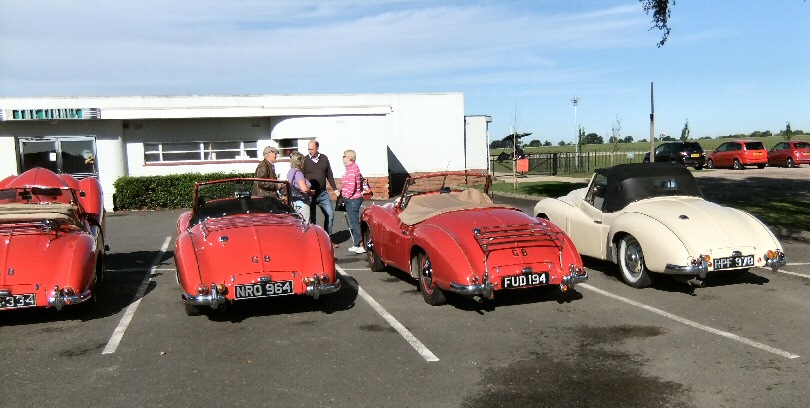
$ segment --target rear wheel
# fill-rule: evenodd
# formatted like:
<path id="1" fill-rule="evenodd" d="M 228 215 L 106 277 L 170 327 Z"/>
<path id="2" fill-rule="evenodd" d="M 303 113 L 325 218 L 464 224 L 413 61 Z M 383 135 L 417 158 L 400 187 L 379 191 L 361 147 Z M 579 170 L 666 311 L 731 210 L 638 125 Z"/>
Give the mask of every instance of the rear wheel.
<path id="1" fill-rule="evenodd" d="M 645 265 L 643 251 L 639 242 L 633 236 L 629 235 L 621 239 L 619 251 L 619 263 L 623 280 L 630 286 L 636 288 L 643 288 L 651 285 L 651 279 L 649 271 Z"/>
<path id="2" fill-rule="evenodd" d="M 377 253 L 374 245 L 374 241 L 371 235 L 370 228 L 369 228 L 364 231 L 363 236 L 363 245 L 365 246 L 369 267 L 372 271 L 379 272 L 384 270 L 384 265 L 381 259 Z"/>
<path id="3" fill-rule="evenodd" d="M 713 160 L 709 159 L 707 162 L 706 167 L 709 169 L 714 169 L 714 164 Z"/>
<path id="4" fill-rule="evenodd" d="M 788 168 L 792 168 L 796 167 L 796 165 L 792 158 L 790 157 L 788 157 L 786 161 L 786 164 Z"/>
<path id="5" fill-rule="evenodd" d="M 425 253 L 421 253 L 418 258 L 419 272 L 419 280 L 420 290 L 425 301 L 427 303 L 434 306 L 443 304 L 446 300 L 445 296 L 441 289 L 433 282 L 433 267 L 429 256 Z"/>
<path id="6" fill-rule="evenodd" d="M 740 170 L 744 169 L 744 168 L 741 163 L 738 159 L 734 159 L 733 162 L 733 169 L 736 170 Z"/>
<path id="7" fill-rule="evenodd" d="M 198 316 L 202 314 L 202 308 L 199 306 L 197 306 L 189 304 L 185 304 L 185 310 L 187 315 L 190 316 Z"/>

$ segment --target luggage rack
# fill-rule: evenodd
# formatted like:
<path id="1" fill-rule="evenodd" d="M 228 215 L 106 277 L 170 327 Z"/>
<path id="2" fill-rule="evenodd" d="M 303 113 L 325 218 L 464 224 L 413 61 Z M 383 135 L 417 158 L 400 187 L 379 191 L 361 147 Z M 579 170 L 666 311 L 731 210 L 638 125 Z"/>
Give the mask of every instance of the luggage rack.
<path id="1" fill-rule="evenodd" d="M 531 246 L 531 247 L 553 245 L 561 252 L 564 247 L 564 242 L 559 233 L 555 231 L 548 224 L 542 223 L 537 224 L 522 224 L 473 228 L 473 232 L 477 241 L 486 255 L 492 250 L 520 246 L 524 247 Z"/>
<path id="2" fill-rule="evenodd" d="M 274 225 L 291 225 L 291 218 L 303 220 L 299 214 L 286 214 L 291 216 L 290 218 L 284 217 L 280 217 L 279 214 L 271 214 L 263 213 L 261 214 L 250 214 L 250 216 L 228 216 L 205 218 L 200 223 L 203 239 L 206 239 L 208 234 L 213 231 L 243 227 L 265 225 L 263 226 Z M 302 228 L 306 229 L 308 226 L 306 222 L 302 222 Z"/>
<path id="3" fill-rule="evenodd" d="M 562 260 L 563 256 L 564 242 L 559 233 L 555 231 L 546 223 L 533 224 L 521 224 L 498 226 L 482 227 L 474 228 L 473 233 L 484 253 L 484 263 L 485 267 L 484 276 L 484 281 L 489 281 L 489 273 L 488 258 L 491 251 L 501 249 L 535 247 L 547 246 L 552 245 L 557 248 L 559 259 L 558 263 L 562 269 Z"/>

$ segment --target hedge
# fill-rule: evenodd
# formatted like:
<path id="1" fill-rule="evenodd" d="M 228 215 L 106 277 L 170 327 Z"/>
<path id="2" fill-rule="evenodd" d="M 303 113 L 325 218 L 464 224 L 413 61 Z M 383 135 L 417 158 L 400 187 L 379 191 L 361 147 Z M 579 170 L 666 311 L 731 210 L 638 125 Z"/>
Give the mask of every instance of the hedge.
<path id="1" fill-rule="evenodd" d="M 179 174 L 163 176 L 143 176 L 137 177 L 125 176 L 114 181 L 115 193 L 113 197 L 115 211 L 122 210 L 150 210 L 188 208 L 192 207 L 194 183 L 232 178 L 249 177 L 254 177 L 254 173 L 233 173 L 218 172 L 205 174 L 195 173 Z"/>

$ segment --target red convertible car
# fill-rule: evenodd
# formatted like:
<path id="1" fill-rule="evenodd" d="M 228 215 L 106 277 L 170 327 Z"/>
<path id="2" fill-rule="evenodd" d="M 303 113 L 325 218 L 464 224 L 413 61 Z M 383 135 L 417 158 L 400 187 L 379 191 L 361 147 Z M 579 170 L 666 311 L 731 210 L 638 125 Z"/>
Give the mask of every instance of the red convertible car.
<path id="1" fill-rule="evenodd" d="M 289 185 L 287 181 L 251 178 L 238 178 L 199 183 L 194 187 L 194 205 L 191 211 L 184 212 L 178 219 L 175 255 L 177 278 L 188 315 L 198 315 L 205 310 L 222 309 L 232 302 L 248 299 L 295 295 L 306 295 L 318 300 L 339 290 L 341 285 L 336 276 L 334 250 L 329 237 L 321 227 L 308 223 L 290 206 Z M 262 189 L 273 192 L 265 197 L 250 195 L 254 183 L 262 183 Z"/>
<path id="2" fill-rule="evenodd" d="M 69 175 L 57 174 L 43 168 L 34 168 L 18 176 L 10 176 L 0 181 L 0 296 L 0 309 L 13 309 L 31 307 L 45 307 L 61 310 L 66 306 L 91 306 L 95 303 L 96 287 L 104 274 L 106 250 L 104 239 L 104 209 L 101 185 L 96 178 L 76 179 Z"/>
<path id="3" fill-rule="evenodd" d="M 496 291 L 542 286 L 558 285 L 563 292 L 588 279 L 580 255 L 567 235 L 551 222 L 532 217 L 513 207 L 494 203 L 488 195 L 491 182 L 489 175 L 469 172 L 444 172 L 407 178 L 402 194 L 392 203 L 370 206 L 364 210 L 361 219 L 361 230 L 370 268 L 374 271 L 382 271 L 386 264 L 407 272 L 418 281 L 424 300 L 432 306 L 446 302 L 445 292 L 451 292 L 480 299 L 492 299 Z"/>

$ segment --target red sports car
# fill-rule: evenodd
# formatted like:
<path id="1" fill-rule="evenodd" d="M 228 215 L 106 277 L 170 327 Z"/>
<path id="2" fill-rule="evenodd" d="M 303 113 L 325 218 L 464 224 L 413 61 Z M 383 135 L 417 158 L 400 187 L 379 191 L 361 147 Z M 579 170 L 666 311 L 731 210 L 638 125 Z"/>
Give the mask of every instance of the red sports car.
<path id="1" fill-rule="evenodd" d="M 57 174 L 43 168 L 34 168 L 18 176 L 10 176 L 0 181 L 0 264 L 2 268 L 0 275 L 0 309 L 13 309 L 31 307 L 51 307 L 61 311 L 65 306 L 91 306 L 95 303 L 96 287 L 104 274 L 106 250 L 104 239 L 105 214 L 101 185 L 96 178 L 76 179 L 69 175 Z"/>
<path id="2" fill-rule="evenodd" d="M 788 141 L 777 143 L 768 153 L 768 161 L 770 166 L 784 166 L 792 168 L 800 166 L 802 164 L 810 164 L 810 143 L 805 141 L 796 140 L 794 141 Z"/>
<path id="3" fill-rule="evenodd" d="M 307 295 L 317 299 L 339 290 L 341 285 L 336 276 L 334 250 L 329 237 L 321 227 L 306 222 L 290 205 L 289 186 L 287 181 L 250 178 L 237 178 L 194 184 L 194 205 L 191 211 L 185 212 L 178 218 L 175 256 L 177 278 L 188 315 L 198 315 L 207 309 L 221 309 L 232 302 L 248 299 L 295 295 Z M 254 183 L 262 183 L 262 188 L 273 192 L 268 196 L 260 197 L 250 195 Z"/>
<path id="4" fill-rule="evenodd" d="M 419 281 L 419 288 L 425 301 L 432 306 L 446 302 L 445 291 L 482 299 L 492 299 L 496 291 L 542 286 L 558 285 L 563 292 L 588 279 L 579 254 L 567 235 L 551 222 L 532 217 L 513 207 L 493 203 L 488 195 L 491 180 L 487 174 L 463 172 L 444 172 L 408 178 L 402 193 L 393 203 L 370 206 L 364 210 L 361 219 L 361 230 L 370 268 L 374 271 L 382 271 L 386 264 L 405 271 Z"/>

